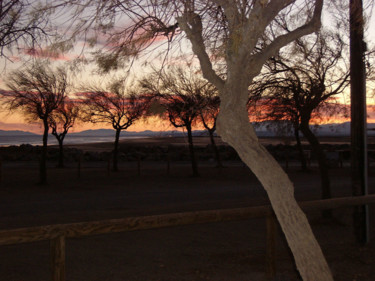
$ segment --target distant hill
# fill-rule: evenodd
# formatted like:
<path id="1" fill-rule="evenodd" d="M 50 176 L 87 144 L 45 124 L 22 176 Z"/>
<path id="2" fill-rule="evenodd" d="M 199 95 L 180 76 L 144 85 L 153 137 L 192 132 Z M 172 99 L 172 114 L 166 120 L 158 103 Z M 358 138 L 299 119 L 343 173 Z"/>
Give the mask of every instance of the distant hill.
<path id="1" fill-rule="evenodd" d="M 84 130 L 86 131 L 68 133 L 68 135 L 80 136 L 84 137 L 85 136 L 91 136 L 89 137 L 98 136 L 105 137 L 110 136 L 114 136 L 115 132 L 114 130 L 110 129 L 97 129 L 95 130 Z"/>
<path id="2" fill-rule="evenodd" d="M 294 133 L 291 128 L 287 126 L 287 123 L 283 123 L 278 121 L 267 121 L 254 124 L 256 132 L 259 137 L 273 137 L 282 135 L 285 136 L 294 136 Z M 343 136 L 350 136 L 350 122 L 346 122 L 344 123 L 338 123 L 326 124 L 315 126 L 314 125 L 310 126 L 313 132 L 318 136 L 334 136 L 338 137 Z M 368 131 L 368 136 L 375 136 L 375 123 L 368 123 L 367 125 L 369 130 Z"/>
<path id="3" fill-rule="evenodd" d="M 38 135 L 30 132 L 29 132 L 18 130 L 0 130 L 0 136 L 6 137 L 11 136 L 36 136 Z"/>
<path id="4" fill-rule="evenodd" d="M 284 123 L 276 121 L 267 121 L 254 124 L 258 137 L 260 137 L 294 136 L 293 131 Z M 339 124 L 327 124 L 316 126 L 311 126 L 312 129 L 317 136 L 350 136 L 350 122 L 346 122 Z M 176 131 L 178 130 L 160 131 L 154 131 L 146 130 L 141 132 L 121 131 L 121 137 L 179 137 L 186 136 L 186 132 Z M 94 130 L 87 130 L 79 132 L 68 133 L 67 137 L 114 137 L 116 132 L 112 129 L 98 129 Z M 0 137 L 37 136 L 38 134 L 17 130 L 5 131 L 7 130 L 0 130 Z M 368 123 L 368 135 L 375 136 L 375 123 Z M 204 130 L 195 130 L 193 133 L 194 136 L 206 136 L 209 134 Z"/>
<path id="5" fill-rule="evenodd" d="M 141 132 L 123 131 L 121 133 L 121 137 L 166 137 L 168 136 L 173 137 L 184 136 L 187 134 L 186 133 L 179 131 L 174 130 L 164 131 L 156 131 L 146 130 Z M 109 129 L 98 129 L 96 130 L 87 130 L 69 134 L 71 135 L 85 137 L 85 136 L 92 137 L 111 137 L 115 135 L 115 130 Z M 203 130 L 197 130 L 193 132 L 193 135 L 197 136 L 206 135 L 207 133 Z"/>

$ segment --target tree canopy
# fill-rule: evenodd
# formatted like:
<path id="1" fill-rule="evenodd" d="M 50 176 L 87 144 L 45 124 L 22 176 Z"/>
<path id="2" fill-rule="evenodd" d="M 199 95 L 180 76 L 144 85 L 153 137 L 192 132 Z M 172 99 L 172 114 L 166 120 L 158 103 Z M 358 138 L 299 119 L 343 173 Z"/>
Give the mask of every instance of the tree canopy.
<path id="1" fill-rule="evenodd" d="M 265 188 L 295 259 L 298 270 L 304 280 L 334 280 L 318 243 L 305 216 L 294 198 L 293 184 L 280 166 L 259 142 L 250 123 L 247 109 L 248 95 L 248 88 L 255 76 L 259 74 L 265 62 L 271 57 L 277 55 L 280 49 L 299 38 L 320 29 L 323 0 L 308 1 L 274 0 L 263 0 L 243 1 L 239 0 L 185 1 L 155 1 L 151 0 L 129 1 L 88 1 L 84 3 L 96 4 L 92 18 L 97 19 L 98 25 L 107 32 L 110 44 L 108 54 L 113 57 L 127 58 L 138 55 L 161 35 L 165 38 L 168 45 L 177 38 L 177 28 L 186 36 L 199 62 L 204 77 L 217 88 L 221 102 L 217 126 L 219 135 L 236 150 L 241 158 L 251 169 Z M 274 29 L 280 25 L 280 17 L 293 23 L 288 30 Z M 219 63 L 224 64 L 227 75 L 223 78 L 216 70 Z M 126 17 L 126 21 L 121 25 L 115 26 L 121 16 Z M 271 33 L 276 36 L 266 36 Z"/>

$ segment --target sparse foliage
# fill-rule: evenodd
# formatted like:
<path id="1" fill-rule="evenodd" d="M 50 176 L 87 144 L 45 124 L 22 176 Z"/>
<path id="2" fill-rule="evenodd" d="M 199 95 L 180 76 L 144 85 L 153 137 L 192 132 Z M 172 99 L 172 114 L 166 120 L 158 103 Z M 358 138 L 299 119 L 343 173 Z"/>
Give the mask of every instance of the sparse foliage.
<path id="1" fill-rule="evenodd" d="M 48 13 L 49 9 L 34 1 L 28 0 L 2 0 L 0 3 L 0 56 L 9 58 L 5 52 L 15 46 L 18 48 L 30 48 L 32 51 L 41 40 L 47 38 Z"/>
<path id="2" fill-rule="evenodd" d="M 46 160 L 47 158 L 47 148 L 49 125 L 49 120 L 55 110 L 62 104 L 65 97 L 68 86 L 67 74 L 64 68 L 51 69 L 46 62 L 40 62 L 15 71 L 8 76 L 7 85 L 10 90 L 2 93 L 3 98 L 3 102 L 10 111 L 20 110 L 26 117 L 30 121 L 40 120 L 43 125 L 43 147 L 40 162 L 40 183 L 45 184 L 47 180 Z"/>
<path id="3" fill-rule="evenodd" d="M 318 34 L 299 39 L 288 48 L 269 60 L 263 73 L 251 87 L 251 91 L 263 96 L 260 102 L 264 104 L 257 107 L 261 110 L 260 116 L 265 120 L 289 120 L 293 126 L 296 139 L 300 149 L 300 153 L 303 154 L 298 134 L 300 130 L 311 145 L 312 149 L 318 160 L 321 177 L 322 199 L 331 198 L 329 172 L 325 153 L 310 126 L 312 120 L 316 121 L 325 117 L 346 113 L 344 107 L 337 106 L 335 96 L 342 94 L 349 84 L 349 71 L 344 53 L 345 43 L 335 34 L 321 31 Z"/>
<path id="4" fill-rule="evenodd" d="M 59 160 L 58 167 L 63 169 L 64 165 L 64 155 L 63 144 L 65 137 L 69 131 L 74 125 L 79 116 L 79 106 L 72 100 L 65 97 L 64 101 L 60 104 L 58 108 L 50 115 L 49 121 L 49 125 L 51 129 L 51 133 L 55 136 L 58 142 L 59 146 Z"/>
<path id="5" fill-rule="evenodd" d="M 164 113 L 158 115 L 163 118 L 168 119 L 173 126 L 177 128 L 184 128 L 187 130 L 189 146 L 193 175 L 197 176 L 199 175 L 197 162 L 194 150 L 193 138 L 192 131 L 205 104 L 203 93 L 205 88 L 207 87 L 208 82 L 191 73 L 189 74 L 181 68 L 169 69 L 169 72 L 160 73 L 155 73 L 149 77 L 142 80 L 141 83 L 142 87 L 148 90 L 152 93 L 154 102 L 158 102 L 164 110 Z"/>
<path id="6" fill-rule="evenodd" d="M 230 0 L 194 1 L 163 1 L 146 0 L 138 1 L 117 1 L 94 1 L 96 8 L 94 19 L 101 18 L 100 24 L 114 25 L 121 16 L 127 17 L 127 23 L 123 29 L 117 27 L 106 29 L 112 48 L 107 49 L 122 58 L 140 54 L 160 33 L 160 27 L 178 26 L 173 34 L 163 29 L 162 37 L 168 45 L 183 34 L 190 42 L 194 53 L 199 60 L 203 76 L 218 89 L 221 102 L 217 126 L 217 130 L 222 139 L 231 145 L 259 179 L 265 189 L 294 256 L 298 270 L 304 280 L 332 280 L 332 275 L 306 218 L 294 198 L 293 185 L 280 166 L 259 142 L 250 123 L 246 106 L 248 99 L 248 88 L 255 76 L 259 74 L 264 63 L 271 57 L 276 55 L 280 49 L 297 39 L 318 30 L 321 23 L 320 19 L 324 0 L 306 1 L 277 0 L 255 1 Z M 288 30 L 274 31 L 280 19 L 293 23 Z M 227 77 L 223 78 L 215 71 L 220 63 L 225 65 Z M 273 32 L 275 36 L 268 38 L 269 32 Z"/>
<path id="7" fill-rule="evenodd" d="M 118 149 L 119 139 L 121 131 L 128 129 L 132 124 L 146 114 L 149 104 L 149 98 L 146 96 L 127 89 L 123 81 L 115 79 L 108 84 L 106 89 L 99 87 L 93 87 L 89 88 L 83 93 L 81 93 L 82 99 L 82 120 L 87 122 L 98 123 L 105 123 L 110 124 L 116 133 L 115 138 L 113 156 L 113 170 L 118 172 Z"/>
<path id="8" fill-rule="evenodd" d="M 216 88 L 211 84 L 207 84 L 205 88 L 202 91 L 202 105 L 200 109 L 199 115 L 199 119 L 203 125 L 206 130 L 208 131 L 212 147 L 214 151 L 214 156 L 218 167 L 223 167 L 220 155 L 219 150 L 216 144 L 214 134 L 216 130 L 217 118 L 218 118 L 220 103 L 220 99 L 217 92 Z"/>

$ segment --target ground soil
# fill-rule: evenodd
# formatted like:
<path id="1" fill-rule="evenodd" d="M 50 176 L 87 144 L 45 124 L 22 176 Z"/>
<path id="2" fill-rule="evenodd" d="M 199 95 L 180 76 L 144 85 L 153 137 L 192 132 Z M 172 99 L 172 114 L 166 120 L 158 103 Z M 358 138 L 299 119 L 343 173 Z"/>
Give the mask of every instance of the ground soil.
<path id="1" fill-rule="evenodd" d="M 0 189 L 0 229 L 6 229 L 60 223 L 65 223 L 199 210 L 243 207 L 268 204 L 268 200 L 258 181 L 242 163 L 233 161 L 224 163 L 226 168 L 217 169 L 214 162 L 199 162 L 201 177 L 190 177 L 191 170 L 188 162 L 172 162 L 168 173 L 166 162 L 150 162 L 142 162 L 139 171 L 137 162 L 120 162 L 120 173 L 108 172 L 106 162 L 95 162 L 81 163 L 81 170 L 78 174 L 77 163 L 71 162 L 63 169 L 55 168 L 56 163 L 49 163 L 47 186 L 38 186 L 38 168 L 35 162 L 3 162 Z M 265 280 L 266 226 L 264 218 L 241 221 L 187 226 L 67 239 L 66 256 L 66 279 L 74 281 L 131 280 L 147 281 L 158 280 Z M 320 213 L 307 213 L 309 220 L 337 281 L 375 281 L 375 243 L 371 240 L 367 246 L 358 246 L 353 235 L 352 210 L 347 208 L 334 210 L 334 219 L 322 219 Z M 49 241 L 16 245 L 0 246 L 0 280 L 13 281 L 36 281 L 51 280 L 49 249 Z M 298 164 L 289 165 L 288 173 L 295 185 L 295 193 L 298 201 L 320 199 L 319 175 L 314 164 L 308 173 L 299 171 Z M 300 280 L 294 266 L 293 259 L 279 228 L 276 246 L 277 262 L 277 273 L 274 280 Z M 350 196 L 350 171 L 347 164 L 342 168 L 330 169 L 334 197 Z M 375 193 L 375 167 L 370 167 L 369 185 L 370 193 Z M 92 145 L 92 149 L 109 149 L 110 144 Z M 371 210 L 371 227 L 375 222 L 375 213 Z M 374 239 L 375 229 L 370 227 L 370 237 Z"/>

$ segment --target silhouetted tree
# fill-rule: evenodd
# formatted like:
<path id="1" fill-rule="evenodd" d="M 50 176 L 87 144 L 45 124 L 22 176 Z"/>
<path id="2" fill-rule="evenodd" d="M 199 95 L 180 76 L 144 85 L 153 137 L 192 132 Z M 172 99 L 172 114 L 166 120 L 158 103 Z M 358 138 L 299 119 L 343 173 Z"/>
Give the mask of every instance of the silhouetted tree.
<path id="1" fill-rule="evenodd" d="M 149 104 L 148 97 L 131 91 L 127 89 L 123 81 L 119 80 L 114 80 L 107 85 L 107 90 L 96 87 L 89 88 L 86 92 L 82 93 L 82 120 L 87 122 L 98 123 L 105 123 L 110 124 L 115 131 L 115 138 L 113 154 L 113 170 L 118 172 L 118 145 L 121 131 L 125 130 L 131 126 L 136 121 L 146 114 Z"/>
<path id="2" fill-rule="evenodd" d="M 164 110 L 164 114 L 159 115 L 165 118 L 176 128 L 185 128 L 187 132 L 188 136 L 189 149 L 192 167 L 193 176 L 199 176 L 198 167 L 194 147 L 192 129 L 193 131 L 193 126 L 197 121 L 204 103 L 202 92 L 208 82 L 198 78 L 195 74 L 188 73 L 181 68 L 175 68 L 167 72 L 159 73 L 155 73 L 141 81 L 142 87 L 152 92 L 154 101 L 158 102 Z"/>
<path id="3" fill-rule="evenodd" d="M 301 164 L 302 171 L 308 171 L 307 162 L 301 142 L 300 131 L 299 114 L 297 109 L 293 105 L 288 107 L 288 104 L 283 104 L 283 100 L 281 99 L 271 97 L 264 93 L 264 97 L 257 99 L 256 103 L 252 103 L 252 109 L 256 114 L 256 121 L 261 122 L 265 122 L 272 121 L 267 125 L 268 129 L 275 131 L 279 135 L 289 135 L 292 130 L 295 138 Z M 261 88 L 258 88 L 259 91 Z"/>
<path id="4" fill-rule="evenodd" d="M 49 128 L 49 120 L 52 114 L 62 103 L 66 95 L 66 91 L 68 86 L 67 75 L 66 71 L 62 68 L 53 69 L 49 67 L 47 63 L 39 62 L 32 65 L 13 72 L 9 75 L 6 85 L 11 91 L 1 93 L 3 97 L 3 102 L 11 112 L 17 110 L 21 110 L 29 121 L 41 120 L 43 127 L 43 143 L 40 164 L 40 183 L 44 185 L 47 181 L 47 171 L 46 167 L 48 134 Z"/>
<path id="5" fill-rule="evenodd" d="M 69 99 L 66 96 L 64 100 L 58 107 L 50 116 L 49 121 L 49 125 L 52 131 L 51 132 L 56 138 L 58 142 L 59 146 L 59 158 L 58 167 L 63 169 L 64 165 L 64 153 L 63 144 L 65 137 L 70 129 L 74 126 L 79 114 L 79 107 L 74 101 Z"/>
<path id="6" fill-rule="evenodd" d="M 266 70 L 252 87 L 253 91 L 262 92 L 263 102 L 267 104 L 262 113 L 265 119 L 282 120 L 289 120 L 293 125 L 296 138 L 300 145 L 299 132 L 300 130 L 308 141 L 318 161 L 321 178 L 322 199 L 332 198 L 328 167 L 325 153 L 318 139 L 310 128 L 311 119 L 317 119 L 325 115 L 339 114 L 343 107 L 335 103 L 334 96 L 343 93 L 349 83 L 349 71 L 345 66 L 345 58 L 343 54 L 344 43 L 341 38 L 331 33 L 321 31 L 318 35 L 309 36 L 303 39 L 299 39 L 290 47 L 289 51 L 280 52 L 278 56 L 273 57 L 266 65 Z"/>
<path id="7" fill-rule="evenodd" d="M 217 96 L 217 91 L 211 84 L 207 84 L 205 88 L 203 89 L 202 94 L 202 106 L 200 107 L 199 118 L 206 130 L 208 131 L 212 147 L 214 152 L 214 156 L 218 167 L 223 167 L 220 155 L 219 150 L 216 144 L 214 134 L 216 130 L 217 116 L 218 118 L 220 103 L 220 99 L 218 95 Z"/>

